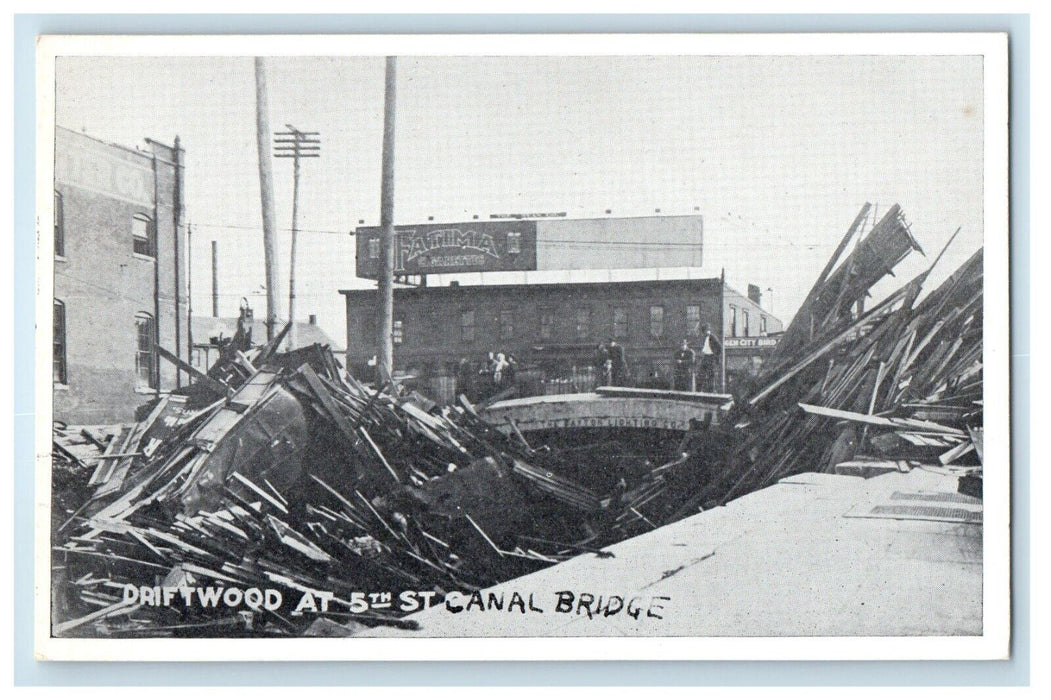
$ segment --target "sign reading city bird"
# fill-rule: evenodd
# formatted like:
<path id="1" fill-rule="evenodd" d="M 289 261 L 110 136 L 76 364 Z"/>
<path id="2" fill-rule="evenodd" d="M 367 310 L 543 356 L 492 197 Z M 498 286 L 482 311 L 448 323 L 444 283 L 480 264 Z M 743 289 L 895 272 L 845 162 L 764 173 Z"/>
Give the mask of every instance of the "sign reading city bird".
<path id="1" fill-rule="evenodd" d="M 736 349 L 774 348 L 780 340 L 780 336 L 772 337 L 753 337 L 731 338 L 725 338 L 724 342 L 724 346 L 727 350 Z"/>
<path id="2" fill-rule="evenodd" d="M 396 227 L 395 275 L 409 275 L 504 271 L 525 271 L 537 269 L 537 234 L 535 221 L 476 222 L 466 223 L 428 224 Z M 356 230 L 356 273 L 359 278 L 378 279 L 380 267 L 380 227 L 363 227 Z"/>

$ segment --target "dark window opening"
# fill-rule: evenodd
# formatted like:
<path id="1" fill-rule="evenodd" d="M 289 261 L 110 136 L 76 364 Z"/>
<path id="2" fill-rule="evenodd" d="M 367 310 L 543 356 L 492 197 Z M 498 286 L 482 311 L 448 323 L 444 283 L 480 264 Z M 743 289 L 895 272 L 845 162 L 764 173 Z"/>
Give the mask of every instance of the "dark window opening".
<path id="1" fill-rule="evenodd" d="M 136 315 L 137 345 L 135 360 L 137 389 L 157 389 L 157 374 L 155 346 L 156 328 L 154 319 L 149 313 L 141 312 Z"/>
<path id="2" fill-rule="evenodd" d="M 686 335 L 696 337 L 700 335 L 701 328 L 700 305 L 688 305 L 686 308 Z"/>
<path id="3" fill-rule="evenodd" d="M 64 205 L 62 196 L 57 190 L 54 194 L 54 243 L 55 255 L 60 256 L 65 256 L 64 235 Z"/>
<path id="4" fill-rule="evenodd" d="M 542 340 L 552 340 L 554 336 L 555 320 L 554 312 L 550 310 L 542 310 L 540 314 L 540 336 Z"/>
<path id="5" fill-rule="evenodd" d="M 474 342 L 475 338 L 475 312 L 472 310 L 461 312 L 461 340 L 467 342 Z"/>
<path id="6" fill-rule="evenodd" d="M 66 311 L 65 304 L 58 300 L 54 300 L 53 315 L 53 381 L 62 384 L 67 384 L 67 357 L 66 334 Z"/>
<path id="7" fill-rule="evenodd" d="M 624 308 L 614 308 L 613 313 L 613 337 L 617 339 L 622 339 L 627 338 L 629 334 L 628 311 Z"/>
<path id="8" fill-rule="evenodd" d="M 650 331 L 651 335 L 658 338 L 664 336 L 664 308 L 661 306 L 650 306 Z"/>
<path id="9" fill-rule="evenodd" d="M 590 335 L 590 309 L 585 308 L 581 308 L 576 310 L 576 338 L 582 340 L 587 339 Z"/>
<path id="10" fill-rule="evenodd" d="M 512 310 L 504 310 L 500 312 L 500 338 L 503 340 L 513 339 L 514 335 L 514 315 Z"/>
<path id="11" fill-rule="evenodd" d="M 156 228 L 153 221 L 149 217 L 140 214 L 133 217 L 133 251 L 137 254 L 149 257 L 155 257 L 156 253 Z"/>

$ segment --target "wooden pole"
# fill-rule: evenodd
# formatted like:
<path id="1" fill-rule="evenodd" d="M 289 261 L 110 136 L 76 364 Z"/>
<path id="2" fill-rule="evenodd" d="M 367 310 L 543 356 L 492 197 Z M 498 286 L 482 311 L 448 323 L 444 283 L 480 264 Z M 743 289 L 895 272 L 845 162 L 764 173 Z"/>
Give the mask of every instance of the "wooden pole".
<path id="1" fill-rule="evenodd" d="M 272 341 L 278 316 L 278 306 L 277 249 L 272 169 L 270 159 L 270 131 L 268 115 L 268 95 L 264 65 L 262 57 L 255 57 L 257 145 L 264 240 L 264 256 L 267 306 L 266 317 L 267 341 Z"/>
<path id="2" fill-rule="evenodd" d="M 725 345 L 725 315 L 726 297 L 725 268 L 722 268 L 720 278 L 720 290 L 719 294 L 720 304 L 720 317 L 719 340 L 720 344 L 719 357 L 719 379 L 720 393 L 726 394 L 726 373 L 725 366 L 726 362 Z"/>
<path id="3" fill-rule="evenodd" d="M 386 58 L 385 86 L 385 104 L 382 155 L 381 198 L 381 232 L 380 271 L 378 283 L 379 303 L 376 310 L 379 315 L 377 364 L 380 384 L 385 385 L 391 380 L 393 369 L 393 278 L 395 258 L 395 233 L 393 224 L 394 184 L 395 113 L 396 101 L 396 57 L 390 56 Z"/>
<path id="4" fill-rule="evenodd" d="M 194 349 L 192 327 L 192 316 L 193 312 L 192 299 L 192 222 L 187 226 L 187 244 L 186 248 L 187 264 L 187 311 L 186 315 L 187 321 L 187 362 L 192 366 L 194 355 Z"/>
<path id="5" fill-rule="evenodd" d="M 218 268 L 217 241 L 211 240 L 211 275 L 212 297 L 212 317 L 217 319 L 219 315 L 218 306 L 219 297 L 218 284 Z"/>
<path id="6" fill-rule="evenodd" d="M 289 334 L 288 349 L 294 349 L 297 344 L 297 336 L 295 320 L 295 271 L 298 225 L 298 209 L 300 166 L 298 132 L 296 136 L 296 149 L 293 161 L 293 195 L 289 282 L 289 320 L 292 324 Z"/>

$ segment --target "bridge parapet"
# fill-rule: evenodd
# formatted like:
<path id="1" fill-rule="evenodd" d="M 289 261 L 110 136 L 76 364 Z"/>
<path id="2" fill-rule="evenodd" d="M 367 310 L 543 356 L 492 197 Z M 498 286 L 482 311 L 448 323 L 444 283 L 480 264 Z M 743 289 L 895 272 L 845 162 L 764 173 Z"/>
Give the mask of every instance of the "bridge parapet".
<path id="1" fill-rule="evenodd" d="M 501 401 L 489 406 L 479 415 L 502 431 L 511 432 L 511 420 L 522 433 L 538 431 L 598 428 L 687 431 L 691 419 L 704 421 L 710 416 L 716 423 L 732 404 L 732 397 L 728 395 L 609 387 L 600 387 L 594 392 L 530 397 Z"/>

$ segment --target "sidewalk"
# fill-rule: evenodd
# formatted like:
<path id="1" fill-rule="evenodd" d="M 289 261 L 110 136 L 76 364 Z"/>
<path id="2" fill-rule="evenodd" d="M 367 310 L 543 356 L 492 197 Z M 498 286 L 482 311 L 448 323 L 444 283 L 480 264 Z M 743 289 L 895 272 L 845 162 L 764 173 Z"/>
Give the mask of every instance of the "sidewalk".
<path id="1" fill-rule="evenodd" d="M 809 473 L 796 476 L 712 510 L 607 548 L 615 557 L 603 558 L 588 554 L 487 590 L 471 606 L 468 594 L 450 597 L 455 613 L 442 604 L 412 616 L 420 623 L 419 631 L 375 630 L 377 636 L 795 636 L 979 635 L 982 631 L 982 530 L 980 501 L 956 493 L 957 478 L 915 468 L 910 473 L 890 473 L 867 480 L 854 476 Z M 526 604 L 510 606 L 516 592 Z"/>

